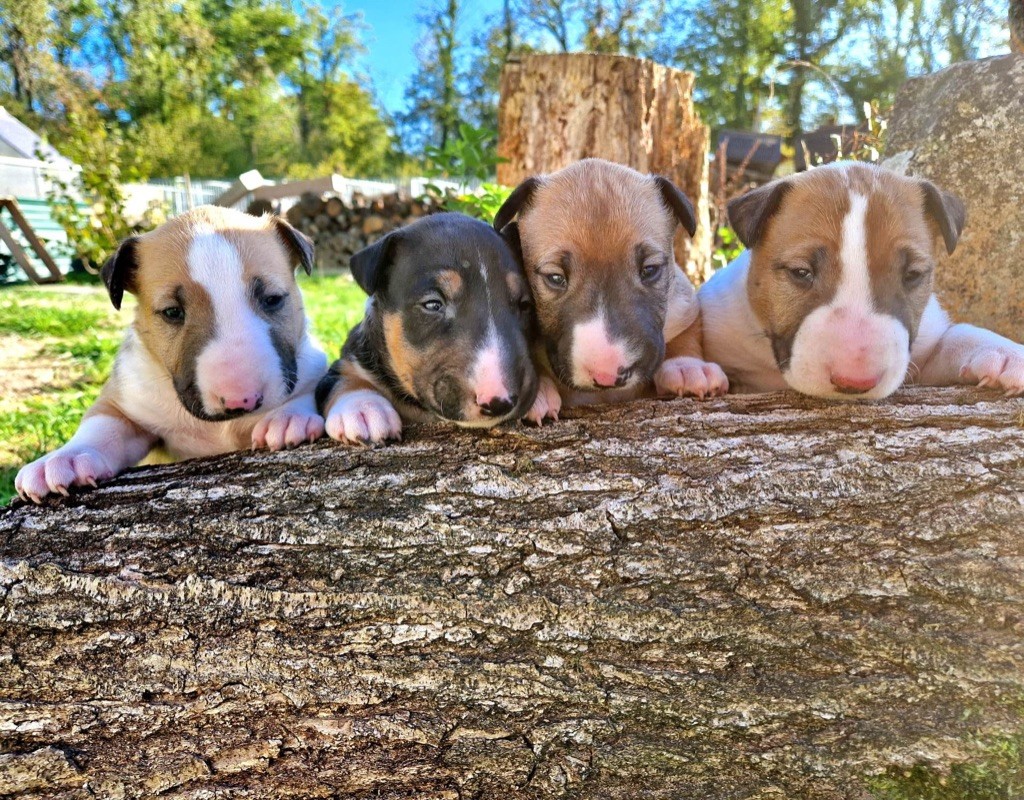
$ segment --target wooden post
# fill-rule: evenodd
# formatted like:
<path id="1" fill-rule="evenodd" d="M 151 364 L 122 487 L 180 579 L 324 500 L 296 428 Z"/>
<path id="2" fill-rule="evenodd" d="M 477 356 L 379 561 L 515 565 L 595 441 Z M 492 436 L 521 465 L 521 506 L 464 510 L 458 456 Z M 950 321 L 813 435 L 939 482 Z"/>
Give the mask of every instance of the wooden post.
<path id="1" fill-rule="evenodd" d="M 507 160 L 498 167 L 498 183 L 511 186 L 532 175 L 555 171 L 583 157 L 601 157 L 624 164 L 642 172 L 660 174 L 674 181 L 693 200 L 698 213 L 699 232 L 693 241 L 681 230 L 676 239 L 676 260 L 698 286 L 710 275 L 711 232 L 709 228 L 707 155 L 710 132 L 696 114 L 692 101 L 694 75 L 638 58 L 590 54 L 560 54 L 556 55 L 528 55 L 508 63 L 502 73 L 498 154 Z"/>
<path id="2" fill-rule="evenodd" d="M 47 268 L 50 277 L 43 277 L 34 268 L 23 248 L 14 240 L 12 232 L 0 221 L 0 238 L 10 251 L 15 260 L 32 282 L 39 284 L 63 282 L 63 275 L 30 224 L 22 213 L 15 198 L 11 197 L 0 197 L 0 211 L 7 210 L 16 226 L 20 228 L 32 250 Z"/>

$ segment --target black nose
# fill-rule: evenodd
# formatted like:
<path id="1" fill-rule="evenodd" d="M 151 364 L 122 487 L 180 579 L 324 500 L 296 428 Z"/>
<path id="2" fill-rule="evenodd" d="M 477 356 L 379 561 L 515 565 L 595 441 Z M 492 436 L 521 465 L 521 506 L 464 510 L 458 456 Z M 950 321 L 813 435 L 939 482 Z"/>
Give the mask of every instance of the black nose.
<path id="1" fill-rule="evenodd" d="M 482 415 L 490 417 L 500 417 L 508 414 L 515 408 L 518 398 L 515 394 L 511 397 L 507 398 L 494 398 L 487 402 L 479 405 Z"/>

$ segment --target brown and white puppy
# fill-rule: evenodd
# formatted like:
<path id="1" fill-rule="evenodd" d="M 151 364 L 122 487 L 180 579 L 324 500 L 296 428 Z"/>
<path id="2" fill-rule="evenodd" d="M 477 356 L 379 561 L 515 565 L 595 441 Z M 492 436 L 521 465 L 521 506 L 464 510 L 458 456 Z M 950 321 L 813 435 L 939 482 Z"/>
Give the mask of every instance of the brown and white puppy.
<path id="1" fill-rule="evenodd" d="M 1009 394 L 1024 393 L 1024 347 L 987 330 L 963 324 L 951 324 L 932 291 L 938 238 L 952 254 L 967 217 L 961 201 L 925 180 L 904 177 L 878 167 L 849 163 L 826 166 L 768 184 L 731 202 L 728 214 L 741 241 L 749 248 L 741 257 L 714 275 L 700 290 L 706 356 L 723 365 L 734 391 L 764 391 L 791 388 L 810 395 L 831 398 L 876 399 L 888 396 L 906 382 L 928 385 L 975 384 L 1000 387 Z"/>
<path id="2" fill-rule="evenodd" d="M 507 243 L 486 224 L 458 213 L 431 215 L 391 233 L 353 256 L 350 269 L 360 286 L 370 295 L 364 320 L 349 334 L 340 357 L 321 382 L 316 394 L 330 437 L 349 444 L 377 442 L 400 437 L 403 421 L 420 422 L 443 419 L 464 427 L 488 427 L 522 416 L 534 401 L 538 380 L 529 355 L 525 333 L 530 321 L 530 298 L 520 267 Z"/>
<path id="3" fill-rule="evenodd" d="M 672 244 L 676 227 L 680 222 L 692 237 L 697 222 L 690 200 L 670 181 L 600 159 L 583 159 L 556 173 L 527 179 L 512 194 L 496 215 L 494 227 L 519 245 L 535 304 L 540 337 L 533 351 L 542 376 L 537 401 L 526 417 L 536 423 L 556 417 L 562 405 L 615 402 L 650 394 L 703 396 L 726 393 L 728 385 L 723 371 L 702 359 L 699 310 L 692 285 L 675 262 Z"/>
<path id="4" fill-rule="evenodd" d="M 125 240 L 101 271 L 113 304 L 119 310 L 125 291 L 137 296 L 136 316 L 120 348 L 111 376 L 69 443 L 21 469 L 15 481 L 18 493 L 37 502 L 50 493 L 67 494 L 69 486 L 94 485 L 139 462 L 158 445 L 174 458 L 205 456 L 250 447 L 285 448 L 323 435 L 323 421 L 316 411 L 313 392 L 326 367 L 326 356 L 312 343 L 294 271 L 299 266 L 312 270 L 312 243 L 277 216 L 257 218 L 229 209 L 204 206 L 177 217 L 152 232 Z"/>

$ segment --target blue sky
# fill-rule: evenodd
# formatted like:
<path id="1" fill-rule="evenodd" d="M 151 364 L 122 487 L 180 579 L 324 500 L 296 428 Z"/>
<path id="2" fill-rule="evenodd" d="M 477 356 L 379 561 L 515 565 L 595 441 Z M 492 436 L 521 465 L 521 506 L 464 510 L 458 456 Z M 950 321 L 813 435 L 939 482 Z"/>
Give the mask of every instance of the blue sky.
<path id="1" fill-rule="evenodd" d="M 350 0 L 342 3 L 346 13 L 360 12 L 369 28 L 362 36 L 368 52 L 362 59 L 362 67 L 372 80 L 374 88 L 383 105 L 389 112 L 394 113 L 404 108 L 404 90 L 416 68 L 415 47 L 421 33 L 421 27 L 415 17 L 430 5 L 429 0 L 388 0 L 381 2 L 357 2 Z M 487 16 L 501 9 L 501 0 L 476 0 L 463 3 L 463 40 L 467 41 L 474 31 L 479 28 Z"/>

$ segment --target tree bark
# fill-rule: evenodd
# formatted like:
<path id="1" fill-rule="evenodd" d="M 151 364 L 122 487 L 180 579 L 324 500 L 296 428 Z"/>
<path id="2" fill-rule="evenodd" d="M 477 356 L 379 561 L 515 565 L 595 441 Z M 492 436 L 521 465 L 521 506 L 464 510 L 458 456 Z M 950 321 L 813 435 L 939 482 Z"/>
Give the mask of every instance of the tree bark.
<path id="1" fill-rule="evenodd" d="M 1020 54 L 1024 54 L 1024 0 L 1009 0 L 1009 22 L 1011 46 L 1011 50 Z"/>
<path id="2" fill-rule="evenodd" d="M 787 394 L 642 403 L 577 413 L 553 427 L 474 432 L 425 427 L 399 446 L 351 450 L 328 442 L 278 454 L 250 453 L 131 471 L 106 485 L 39 508 L 20 504 L 0 516 L 0 793 L 39 798 L 615 798 L 868 798 L 876 775 L 920 763 L 939 770 L 981 758 L 988 743 L 1024 734 L 1024 404 L 968 390 L 916 390 L 882 404 L 825 404 Z"/>
<path id="3" fill-rule="evenodd" d="M 698 234 L 692 241 L 681 229 L 675 240 L 676 259 L 697 286 L 711 276 L 711 238 L 709 221 L 707 153 L 710 133 L 693 108 L 692 95 L 695 75 L 632 57 L 580 53 L 551 55 L 531 54 L 507 63 L 501 77 L 498 154 L 507 160 L 498 166 L 497 182 L 512 187 L 531 175 L 554 172 L 581 158 L 598 157 L 621 163 L 645 173 L 659 174 L 674 181 L 693 200 L 698 218 Z"/>

